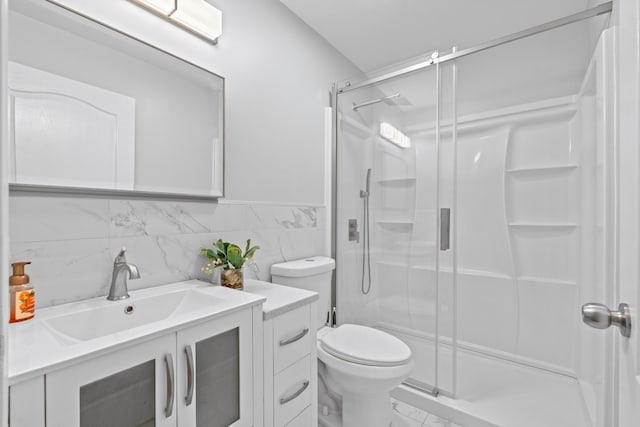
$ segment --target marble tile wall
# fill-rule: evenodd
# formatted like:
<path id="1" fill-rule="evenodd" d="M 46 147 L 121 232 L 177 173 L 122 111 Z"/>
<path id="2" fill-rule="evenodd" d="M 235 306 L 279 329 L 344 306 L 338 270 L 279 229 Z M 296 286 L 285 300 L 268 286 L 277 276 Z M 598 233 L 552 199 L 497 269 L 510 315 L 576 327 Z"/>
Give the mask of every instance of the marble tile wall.
<path id="1" fill-rule="evenodd" d="M 261 247 L 254 257 L 258 270 L 247 270 L 247 277 L 270 281 L 269 267 L 272 263 L 325 253 L 326 213 L 323 207 L 287 206 L 245 202 L 209 202 L 133 199 L 115 199 L 96 197 L 35 195 L 31 193 L 17 193 L 10 197 L 10 237 L 11 261 L 31 261 L 28 271 L 37 293 L 37 307 L 45 307 L 108 294 L 114 256 L 122 246 L 127 248 L 127 260 L 139 267 L 142 279 L 129 281 L 130 290 L 196 278 L 212 280 L 201 272 L 201 267 L 206 261 L 199 253 L 200 248 L 207 246 L 219 238 L 238 243 L 242 248 L 248 238 Z"/>

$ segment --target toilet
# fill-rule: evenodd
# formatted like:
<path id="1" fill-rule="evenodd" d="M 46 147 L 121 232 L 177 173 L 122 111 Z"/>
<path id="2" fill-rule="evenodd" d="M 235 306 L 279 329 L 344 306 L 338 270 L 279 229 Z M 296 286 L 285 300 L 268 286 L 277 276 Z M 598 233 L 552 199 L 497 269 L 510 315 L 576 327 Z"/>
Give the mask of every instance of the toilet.
<path id="1" fill-rule="evenodd" d="M 319 294 L 317 323 L 317 346 L 319 363 L 318 372 L 320 379 L 319 384 L 325 385 L 330 396 L 338 396 L 341 400 L 342 413 L 341 420 L 342 427 L 389 427 L 391 423 L 390 391 L 408 377 L 413 368 L 411 349 L 399 339 L 385 332 L 366 326 L 351 324 L 343 324 L 334 329 L 325 325 L 330 317 L 331 297 L 331 278 L 335 263 L 332 258 L 317 256 L 304 259 L 276 264 L 271 266 L 272 282 L 278 284 L 314 291 Z"/>

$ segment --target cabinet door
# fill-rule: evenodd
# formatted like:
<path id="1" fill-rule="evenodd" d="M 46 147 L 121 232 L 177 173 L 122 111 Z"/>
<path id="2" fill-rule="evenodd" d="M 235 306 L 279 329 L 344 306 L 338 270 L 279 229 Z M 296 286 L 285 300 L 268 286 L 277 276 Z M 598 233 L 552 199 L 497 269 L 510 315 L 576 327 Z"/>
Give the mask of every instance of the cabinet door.
<path id="1" fill-rule="evenodd" d="M 192 427 L 250 427 L 253 423 L 252 409 L 253 405 L 252 393 L 253 381 L 252 315 L 251 310 L 244 310 L 219 319 L 212 320 L 178 332 L 178 397 L 179 426 Z"/>
<path id="2" fill-rule="evenodd" d="M 46 376 L 46 418 L 48 426 L 83 427 L 105 427 L 109 426 L 130 427 L 163 427 L 176 425 L 175 390 L 175 334 L 169 335 L 88 360 L 54 372 Z"/>

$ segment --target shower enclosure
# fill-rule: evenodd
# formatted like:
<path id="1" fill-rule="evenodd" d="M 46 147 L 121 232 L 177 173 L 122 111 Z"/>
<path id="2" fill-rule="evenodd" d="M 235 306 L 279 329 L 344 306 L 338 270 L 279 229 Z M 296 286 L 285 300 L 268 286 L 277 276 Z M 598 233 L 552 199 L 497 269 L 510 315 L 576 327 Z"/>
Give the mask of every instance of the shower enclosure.
<path id="1" fill-rule="evenodd" d="M 416 367 L 399 394 L 429 408 L 448 408 L 446 413 L 506 426 L 607 426 L 611 416 L 608 337 L 580 323 L 580 305 L 592 300 L 611 304 L 614 247 L 615 151 L 613 132 L 613 29 L 606 29 L 611 3 L 477 48 L 435 52 L 361 81 L 335 85 L 335 167 L 334 246 L 336 261 L 336 294 L 338 322 L 366 324 L 396 335 L 411 347 Z"/>

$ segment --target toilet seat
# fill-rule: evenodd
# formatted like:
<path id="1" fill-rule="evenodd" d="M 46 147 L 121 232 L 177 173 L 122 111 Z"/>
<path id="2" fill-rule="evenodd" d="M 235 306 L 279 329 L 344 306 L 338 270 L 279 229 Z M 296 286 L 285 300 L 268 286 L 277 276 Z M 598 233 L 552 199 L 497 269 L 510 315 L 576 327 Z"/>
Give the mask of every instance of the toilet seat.
<path id="1" fill-rule="evenodd" d="M 390 334 L 365 326 L 349 324 L 343 324 L 337 328 L 333 329 L 319 338 L 320 347 L 329 354 L 344 361 L 361 365 L 384 367 L 393 367 L 407 364 L 411 358 L 411 350 L 405 343 Z"/>

